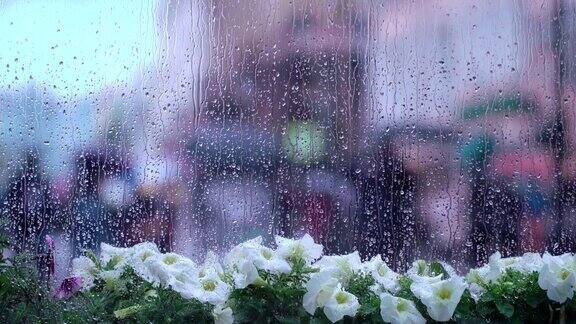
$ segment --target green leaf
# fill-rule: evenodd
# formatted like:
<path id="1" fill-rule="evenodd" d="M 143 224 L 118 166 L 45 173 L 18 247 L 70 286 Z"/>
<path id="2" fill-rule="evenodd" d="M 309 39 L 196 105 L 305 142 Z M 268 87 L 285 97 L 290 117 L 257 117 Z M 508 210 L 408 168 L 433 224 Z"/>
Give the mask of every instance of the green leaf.
<path id="1" fill-rule="evenodd" d="M 525 298 L 526 303 L 531 306 L 531 307 L 536 308 L 542 303 L 546 301 L 546 295 L 542 292 L 540 292 L 535 290 L 531 290 L 526 293 Z"/>
<path id="2" fill-rule="evenodd" d="M 484 318 L 490 318 L 493 316 L 490 316 L 498 311 L 495 308 L 493 303 L 489 302 L 481 302 L 476 305 L 476 310 L 481 317 Z"/>
<path id="3" fill-rule="evenodd" d="M 501 314 L 508 318 L 511 318 L 514 314 L 514 306 L 511 304 L 506 302 L 498 301 L 495 303 L 498 310 Z"/>
<path id="4" fill-rule="evenodd" d="M 120 309 L 114 311 L 114 316 L 118 319 L 122 320 L 132 316 L 138 312 L 142 309 L 142 305 L 135 305 Z"/>
<path id="5" fill-rule="evenodd" d="M 301 322 L 299 317 L 295 316 L 281 316 L 279 315 L 275 317 L 278 322 L 278 323 L 287 324 L 297 324 Z"/>
<path id="6" fill-rule="evenodd" d="M 444 279 L 448 277 L 448 274 L 441 263 L 437 261 L 433 261 L 435 262 L 430 263 L 429 269 L 433 275 L 437 275 L 442 274 Z"/>
<path id="7" fill-rule="evenodd" d="M 98 269 L 102 268 L 101 267 L 101 263 L 99 259 L 94 252 L 90 250 L 86 250 L 85 253 L 86 256 L 92 260 Z"/>
<path id="8" fill-rule="evenodd" d="M 465 290 L 464 294 L 462 296 L 460 301 L 457 306 L 455 313 L 460 318 L 469 318 L 473 317 L 474 300 L 472 298 L 469 291 Z"/>

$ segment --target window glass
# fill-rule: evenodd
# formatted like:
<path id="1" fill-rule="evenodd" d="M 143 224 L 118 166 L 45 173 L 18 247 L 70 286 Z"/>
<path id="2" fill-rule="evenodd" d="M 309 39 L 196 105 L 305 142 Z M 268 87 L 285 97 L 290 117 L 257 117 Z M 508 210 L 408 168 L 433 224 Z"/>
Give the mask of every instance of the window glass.
<path id="1" fill-rule="evenodd" d="M 275 234 L 291 237 L 309 233 L 331 254 L 358 250 L 364 259 L 379 254 L 395 269 L 404 270 L 415 258 L 442 259 L 462 268 L 482 264 L 496 249 L 506 256 L 532 251 L 574 252 L 576 216 L 576 140 L 574 20 L 576 5 L 573 1 L 301 1 L 162 1 L 0 1 L 0 180 L 0 229 L 13 237 L 13 251 L 41 252 L 46 234 L 56 238 L 59 277 L 67 276 L 71 259 L 86 249 L 98 250 L 101 242 L 124 246 L 152 240 L 164 251 L 174 251 L 199 260 L 210 249 L 222 254 L 234 244 L 259 235 L 270 242 Z"/>

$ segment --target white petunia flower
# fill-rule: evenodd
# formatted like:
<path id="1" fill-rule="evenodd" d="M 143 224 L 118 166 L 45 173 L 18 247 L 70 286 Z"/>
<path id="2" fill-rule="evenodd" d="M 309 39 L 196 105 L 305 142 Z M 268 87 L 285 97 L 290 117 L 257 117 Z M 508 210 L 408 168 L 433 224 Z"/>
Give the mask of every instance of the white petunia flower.
<path id="1" fill-rule="evenodd" d="M 254 283 L 260 278 L 258 270 L 254 264 L 253 260 L 247 259 L 239 263 L 235 264 L 233 268 L 232 275 L 235 288 L 242 289 Z"/>
<path id="2" fill-rule="evenodd" d="M 477 283 L 469 283 L 468 288 L 469 291 L 472 298 L 475 302 L 478 302 L 483 294 L 484 294 L 485 290 L 482 286 Z"/>
<path id="3" fill-rule="evenodd" d="M 132 253 L 127 263 L 132 267 L 136 274 L 146 281 L 152 283 L 159 283 L 158 280 L 152 273 L 146 262 L 149 258 L 157 256 L 161 254 L 156 244 L 149 242 L 145 242 L 143 243 L 139 243 L 132 247 Z"/>
<path id="4" fill-rule="evenodd" d="M 395 324 L 425 324 L 426 320 L 420 313 L 412 301 L 394 296 L 388 293 L 383 293 L 380 297 L 381 302 L 380 311 L 381 316 L 384 322 Z"/>
<path id="5" fill-rule="evenodd" d="M 196 277 L 194 272 L 185 271 L 181 271 L 181 272 L 174 274 L 170 279 L 168 284 L 172 289 L 180 294 L 183 298 L 190 299 L 194 298 L 194 291 L 198 284 L 198 277 Z"/>
<path id="6" fill-rule="evenodd" d="M 203 264 L 199 267 L 198 272 L 198 276 L 201 277 L 205 276 L 206 274 L 210 272 L 214 272 L 220 275 L 223 273 L 223 269 L 219 261 L 218 260 L 218 256 L 212 251 L 208 251 Z"/>
<path id="7" fill-rule="evenodd" d="M 272 249 L 262 246 L 257 246 L 259 247 L 249 248 L 250 252 L 254 261 L 254 265 L 259 269 L 265 270 L 271 273 L 275 274 L 284 273 L 288 273 L 292 270 L 290 266 L 287 261 L 277 255 Z"/>
<path id="8" fill-rule="evenodd" d="M 94 286 L 94 282 L 98 271 L 94 262 L 89 258 L 85 256 L 81 256 L 72 260 L 72 273 L 74 276 L 78 276 L 83 279 L 82 284 L 82 290 L 88 290 Z"/>
<path id="9" fill-rule="evenodd" d="M 382 259 L 380 255 L 375 255 L 370 261 L 365 264 L 366 271 L 371 274 L 375 281 L 385 289 L 385 290 L 393 292 L 397 291 L 399 287 L 398 282 L 398 274 L 391 270 Z"/>
<path id="10" fill-rule="evenodd" d="M 150 257 L 156 255 L 161 254 L 156 244 L 151 242 L 143 242 L 133 246 L 132 249 L 129 262 L 132 267 L 134 262 L 138 263 L 142 263 L 146 261 Z"/>
<path id="11" fill-rule="evenodd" d="M 542 256 L 538 253 L 525 253 L 519 260 L 519 261 L 509 267 L 520 272 L 528 274 L 534 272 L 539 272 L 543 265 L 543 261 Z"/>
<path id="12" fill-rule="evenodd" d="M 115 247 L 105 243 L 101 243 L 101 251 L 100 260 L 104 268 L 120 269 L 126 266 L 132 252 L 131 248 L 123 248 Z"/>
<path id="13" fill-rule="evenodd" d="M 148 257 L 145 262 L 145 266 L 149 269 L 149 272 L 153 279 L 152 282 L 157 282 L 163 285 L 169 285 L 175 276 L 184 272 L 191 273 L 195 273 L 197 270 L 195 263 L 190 259 L 174 253 L 168 253 L 164 254 L 159 254 Z"/>
<path id="14" fill-rule="evenodd" d="M 324 272 L 316 273 L 310 278 L 306 285 L 306 292 L 303 298 L 303 307 L 308 313 L 313 315 L 318 307 L 324 307 L 333 293 L 338 284 L 338 280 L 334 278 L 331 272 L 326 271 Z"/>
<path id="15" fill-rule="evenodd" d="M 513 265 L 516 260 L 510 259 L 505 259 L 503 263 L 500 252 L 496 252 L 489 257 L 489 262 L 480 268 L 470 269 L 466 277 L 466 280 L 469 284 L 469 290 L 473 299 L 477 302 L 486 290 L 481 285 L 497 281 L 503 274 L 507 266 Z"/>
<path id="16" fill-rule="evenodd" d="M 193 288 L 191 291 L 193 297 L 200 301 L 209 303 L 213 305 L 217 305 L 225 303 L 228 299 L 231 292 L 231 287 L 220 278 L 217 273 L 212 272 L 208 272 L 204 277 L 198 278 L 198 280 L 193 283 Z"/>
<path id="17" fill-rule="evenodd" d="M 484 275 L 483 280 L 487 282 L 494 282 L 498 280 L 504 273 L 507 269 L 518 266 L 518 262 L 521 260 L 518 257 L 502 258 L 500 252 L 496 252 L 489 257 L 489 262 L 487 266 L 487 270 Z"/>
<path id="18" fill-rule="evenodd" d="M 476 273 L 482 281 L 487 283 L 494 282 L 501 278 L 504 273 L 509 269 L 515 270 L 527 274 L 533 272 L 538 272 L 542 266 L 542 257 L 537 253 L 527 253 L 520 257 L 514 257 L 502 258 L 500 252 L 496 252 L 490 256 L 488 264 L 476 270 Z"/>
<path id="19" fill-rule="evenodd" d="M 376 295 L 380 295 L 384 293 L 389 292 L 383 286 L 377 283 L 375 283 L 369 287 L 369 290 L 373 292 Z"/>
<path id="20" fill-rule="evenodd" d="M 236 288 L 243 288 L 255 282 L 259 279 L 258 269 L 264 270 L 274 274 L 283 273 L 287 273 L 291 271 L 291 266 L 283 259 L 276 254 L 273 250 L 262 245 L 262 237 L 258 237 L 242 243 L 236 246 L 226 255 L 225 260 L 227 267 L 232 270 L 232 275 Z"/>
<path id="21" fill-rule="evenodd" d="M 494 253 L 499 256 L 498 257 L 501 269 L 502 268 L 508 268 L 513 267 L 518 264 L 521 260 L 521 257 L 512 257 L 502 258 L 500 253 L 498 252 Z"/>
<path id="22" fill-rule="evenodd" d="M 500 252 L 494 252 L 489 258 L 487 270 L 483 279 L 489 282 L 494 282 L 498 280 L 502 275 L 507 266 L 513 265 L 517 261 L 514 259 L 502 259 Z"/>
<path id="23" fill-rule="evenodd" d="M 521 272 L 525 274 L 529 274 L 533 272 L 539 272 L 542 267 L 542 257 L 537 253 L 526 253 L 521 257 L 502 258 L 500 252 L 496 252 L 490 256 L 488 264 L 476 269 L 471 269 L 468 274 L 465 280 L 470 284 L 469 288 L 472 298 L 477 301 L 484 292 L 483 284 L 495 282 L 500 279 L 505 272 L 509 269 Z"/>
<path id="24" fill-rule="evenodd" d="M 331 272 L 336 279 L 342 284 L 346 285 L 353 275 L 361 271 L 363 267 L 360 257 L 357 251 L 346 255 L 324 256 L 318 261 L 313 266 L 320 268 L 320 272 L 325 271 Z"/>
<path id="25" fill-rule="evenodd" d="M 478 268 L 474 269 L 470 269 L 466 277 L 466 281 L 469 283 L 474 283 L 479 285 L 487 282 L 487 277 L 486 279 L 487 274 L 489 271 L 489 267 L 490 266 L 486 265 L 485 266 Z"/>
<path id="26" fill-rule="evenodd" d="M 427 308 L 427 311 L 431 318 L 437 321 L 447 321 L 451 319 L 454 312 L 466 287 L 466 286 L 462 278 L 456 276 L 449 279 L 443 280 L 437 282 L 429 283 L 424 281 L 418 282 L 414 282 L 410 287 L 415 296 L 418 297 Z"/>
<path id="27" fill-rule="evenodd" d="M 98 275 L 110 288 L 115 287 L 118 283 L 120 278 L 124 272 L 124 268 L 117 268 L 119 269 L 104 270 L 99 272 Z"/>
<path id="28" fill-rule="evenodd" d="M 443 276 L 442 274 L 435 274 L 431 272 L 430 265 L 424 260 L 417 260 L 413 262 L 412 267 L 408 269 L 407 274 L 414 282 L 432 283 L 441 281 Z"/>
<path id="29" fill-rule="evenodd" d="M 262 238 L 260 236 L 237 245 L 225 256 L 225 264 L 228 269 L 230 269 L 234 284 L 236 288 L 242 289 L 255 282 L 260 278 L 258 271 L 254 263 L 255 250 L 262 246 Z"/>
<path id="30" fill-rule="evenodd" d="M 568 253 L 557 256 L 553 256 L 547 253 L 543 254 L 543 265 L 539 274 L 538 283 L 543 290 L 546 290 L 548 298 L 553 301 L 560 303 L 564 303 L 568 299 L 573 298 L 576 284 L 576 259 L 572 254 Z"/>
<path id="31" fill-rule="evenodd" d="M 296 240 L 285 238 L 278 236 L 275 237 L 275 241 L 277 245 L 277 252 L 279 256 L 285 259 L 303 259 L 307 264 L 311 264 L 315 260 L 321 257 L 323 253 L 323 249 L 322 245 L 315 243 L 313 239 L 309 234 L 305 234 L 301 239 Z"/>
<path id="32" fill-rule="evenodd" d="M 338 321 L 342 319 L 346 316 L 354 317 L 356 314 L 360 306 L 357 297 L 350 293 L 343 290 L 340 284 L 338 284 L 331 295 L 326 302 L 323 309 L 324 313 L 329 320 L 333 323 Z"/>
<path id="33" fill-rule="evenodd" d="M 291 267 L 284 259 L 279 256 L 271 249 L 262 245 L 262 239 L 260 236 L 235 246 L 226 257 L 226 261 L 228 265 L 237 266 L 243 263 L 247 260 L 251 260 L 257 269 L 261 269 L 275 274 L 282 273 L 287 273 L 291 271 Z"/>
<path id="34" fill-rule="evenodd" d="M 233 313 L 231 308 L 229 307 L 225 307 L 224 309 L 224 306 L 220 304 L 221 305 L 216 305 L 212 312 L 213 317 L 214 321 L 215 324 L 232 324 L 234 321 Z"/>
<path id="35" fill-rule="evenodd" d="M 262 246 L 262 240 L 261 235 L 257 237 L 239 244 L 233 247 L 226 255 L 224 259 L 226 265 L 233 265 L 241 263 L 247 259 L 245 258 L 250 258 L 254 255 L 250 252 Z"/>
<path id="36" fill-rule="evenodd" d="M 483 284 L 494 282 L 501 278 L 506 268 L 513 265 L 517 260 L 509 258 L 502 260 L 500 252 L 494 252 L 489 258 L 489 262 L 480 268 L 470 269 L 466 277 L 466 281 L 470 284 L 470 291 L 474 300 L 478 300 L 484 292 Z"/>

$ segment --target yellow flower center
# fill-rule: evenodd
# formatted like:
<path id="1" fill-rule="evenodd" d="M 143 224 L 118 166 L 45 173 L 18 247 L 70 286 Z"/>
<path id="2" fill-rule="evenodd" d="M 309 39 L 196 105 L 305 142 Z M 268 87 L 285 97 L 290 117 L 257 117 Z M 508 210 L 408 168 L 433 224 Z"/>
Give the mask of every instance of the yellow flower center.
<path id="1" fill-rule="evenodd" d="M 398 312 L 403 312 L 407 311 L 408 307 L 408 303 L 404 300 L 399 300 L 396 307 Z"/>
<path id="2" fill-rule="evenodd" d="M 303 246 L 299 244 L 297 244 L 292 248 L 291 255 L 291 256 L 298 259 L 303 258 L 305 251 Z"/>
<path id="3" fill-rule="evenodd" d="M 385 276 L 387 274 L 388 270 L 388 268 L 383 264 L 378 267 L 378 272 L 380 276 Z"/>
<path id="4" fill-rule="evenodd" d="M 353 270 L 351 264 L 346 259 L 342 258 L 340 259 L 336 259 L 336 263 L 337 265 L 343 273 L 348 274 L 352 274 L 353 272 Z"/>
<path id="5" fill-rule="evenodd" d="M 452 292 L 449 288 L 443 287 L 436 292 L 436 294 L 439 298 L 444 300 L 449 299 L 451 298 Z"/>
<path id="6" fill-rule="evenodd" d="M 123 256 L 119 255 L 113 255 L 108 264 L 110 266 L 113 268 L 114 268 L 124 260 Z"/>
<path id="7" fill-rule="evenodd" d="M 423 275 L 427 274 L 428 267 L 425 261 L 421 260 L 418 260 L 417 263 L 417 274 L 419 275 Z"/>
<path id="8" fill-rule="evenodd" d="M 559 276 L 563 281 L 567 279 L 570 274 L 570 272 L 568 270 L 564 269 L 562 269 L 559 274 Z"/>
<path id="9" fill-rule="evenodd" d="M 140 257 L 142 261 L 144 261 L 148 258 L 154 254 L 150 251 L 144 251 L 141 255 Z"/>
<path id="10" fill-rule="evenodd" d="M 348 296 L 343 292 L 338 292 L 335 297 L 336 300 L 338 304 L 343 304 L 347 302 L 348 300 Z"/>
<path id="11" fill-rule="evenodd" d="M 272 255 L 273 256 L 271 251 L 267 249 L 262 249 L 261 252 L 261 254 L 265 259 L 270 260 L 272 259 Z"/>
<path id="12" fill-rule="evenodd" d="M 213 291 L 215 290 L 217 285 L 216 281 L 210 279 L 202 282 L 203 289 L 207 291 Z"/>
<path id="13" fill-rule="evenodd" d="M 175 264 L 178 260 L 178 258 L 176 256 L 172 255 L 168 255 L 164 257 L 163 262 L 168 265 L 172 265 Z"/>

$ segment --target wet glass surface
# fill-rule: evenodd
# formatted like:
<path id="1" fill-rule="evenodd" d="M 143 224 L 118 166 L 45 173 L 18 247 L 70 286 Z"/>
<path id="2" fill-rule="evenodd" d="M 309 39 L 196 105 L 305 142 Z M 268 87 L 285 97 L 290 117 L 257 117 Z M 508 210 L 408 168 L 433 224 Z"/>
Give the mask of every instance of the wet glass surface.
<path id="1" fill-rule="evenodd" d="M 462 268 L 482 264 L 496 249 L 506 256 L 531 251 L 574 252 L 576 215 L 576 135 L 574 22 L 576 2 L 487 1 L 478 3 L 455 1 L 147 1 L 101 1 L 78 4 L 70 1 L 0 1 L 0 124 L 1 229 L 14 239 L 13 251 L 40 251 L 47 233 L 56 238 L 59 277 L 69 272 L 69 260 L 85 249 L 97 249 L 102 241 L 125 247 L 143 241 L 155 241 L 162 249 L 201 259 L 209 249 L 222 253 L 232 245 L 261 234 L 268 241 L 276 234 L 290 237 L 310 233 L 330 254 L 359 250 L 364 259 L 380 253 L 394 269 L 404 269 L 416 258 L 442 259 Z"/>

